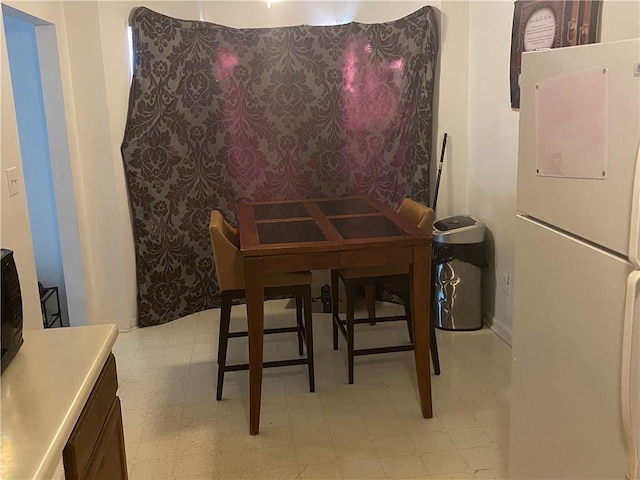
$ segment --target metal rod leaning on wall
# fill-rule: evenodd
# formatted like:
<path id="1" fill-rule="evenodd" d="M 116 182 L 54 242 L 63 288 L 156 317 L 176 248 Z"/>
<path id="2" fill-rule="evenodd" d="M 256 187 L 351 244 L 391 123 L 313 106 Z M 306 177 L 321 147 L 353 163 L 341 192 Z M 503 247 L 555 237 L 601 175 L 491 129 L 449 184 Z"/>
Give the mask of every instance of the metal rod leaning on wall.
<path id="1" fill-rule="evenodd" d="M 441 155 L 438 168 L 437 177 L 434 196 L 433 205 L 432 209 L 435 211 L 436 209 L 438 195 L 441 176 L 443 165 L 447 140 L 447 133 L 444 133 Z"/>

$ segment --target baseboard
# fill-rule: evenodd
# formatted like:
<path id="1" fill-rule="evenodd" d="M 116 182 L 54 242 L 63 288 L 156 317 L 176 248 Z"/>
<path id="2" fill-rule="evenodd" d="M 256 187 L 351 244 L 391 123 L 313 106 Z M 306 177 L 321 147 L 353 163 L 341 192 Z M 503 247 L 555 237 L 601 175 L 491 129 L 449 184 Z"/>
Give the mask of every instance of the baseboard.
<path id="1" fill-rule="evenodd" d="M 126 329 L 120 328 L 119 329 L 119 333 L 127 333 L 131 332 L 140 328 L 139 326 L 132 326 Z"/>
<path id="2" fill-rule="evenodd" d="M 139 328 L 137 324 L 137 316 L 134 316 L 129 319 L 129 326 L 127 327 L 118 326 L 119 328 L 119 333 L 126 333 L 130 332 Z"/>
<path id="3" fill-rule="evenodd" d="M 512 331 L 511 326 L 501 322 L 497 318 L 484 314 L 484 323 L 499 337 L 506 343 L 510 346 L 512 345 Z"/>

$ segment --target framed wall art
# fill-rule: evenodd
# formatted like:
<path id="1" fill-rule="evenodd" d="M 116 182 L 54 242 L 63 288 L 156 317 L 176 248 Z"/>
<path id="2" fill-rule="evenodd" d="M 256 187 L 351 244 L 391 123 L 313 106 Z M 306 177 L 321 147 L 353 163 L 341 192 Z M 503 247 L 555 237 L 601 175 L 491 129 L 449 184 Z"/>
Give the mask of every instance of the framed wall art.
<path id="1" fill-rule="evenodd" d="M 599 41 L 602 0 L 517 0 L 514 5 L 514 11 L 512 33 L 510 68 L 511 108 L 519 108 L 520 104 L 519 77 L 521 70 L 521 57 L 523 52 L 593 43 Z"/>

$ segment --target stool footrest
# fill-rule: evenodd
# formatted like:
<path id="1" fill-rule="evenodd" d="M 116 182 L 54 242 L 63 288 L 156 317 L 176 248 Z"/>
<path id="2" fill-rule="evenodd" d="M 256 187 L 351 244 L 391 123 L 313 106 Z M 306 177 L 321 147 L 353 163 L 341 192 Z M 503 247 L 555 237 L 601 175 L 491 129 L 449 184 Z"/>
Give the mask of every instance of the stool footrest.
<path id="1" fill-rule="evenodd" d="M 394 346 L 373 348 L 363 349 L 358 349 L 353 351 L 354 356 L 369 355 L 373 354 L 388 353 L 392 353 L 406 351 L 410 351 L 414 350 L 414 344 L 407 344 L 403 345 Z"/>
<path id="2" fill-rule="evenodd" d="M 299 327 L 283 327 L 279 328 L 272 328 L 264 329 L 264 335 L 270 334 L 291 333 L 295 332 L 296 334 L 299 330 Z M 248 331 L 240 331 L 238 332 L 229 332 L 228 337 L 231 338 L 248 337 Z M 304 331 L 302 328 L 302 334 Z"/>
<path id="3" fill-rule="evenodd" d="M 305 358 L 286 360 L 263 362 L 263 368 L 268 368 L 288 366 L 299 365 L 308 365 L 308 360 L 305 356 Z M 249 369 L 249 364 L 238 364 L 234 365 L 225 365 L 225 371 L 240 371 Z"/>
<path id="4" fill-rule="evenodd" d="M 371 322 L 381 323 L 388 322 L 402 321 L 406 321 L 406 315 L 400 315 L 398 316 L 377 317 L 371 318 L 354 318 L 354 325 L 361 324 L 371 324 Z M 340 323 L 346 324 L 346 320 L 341 319 L 339 316 L 337 318 Z"/>

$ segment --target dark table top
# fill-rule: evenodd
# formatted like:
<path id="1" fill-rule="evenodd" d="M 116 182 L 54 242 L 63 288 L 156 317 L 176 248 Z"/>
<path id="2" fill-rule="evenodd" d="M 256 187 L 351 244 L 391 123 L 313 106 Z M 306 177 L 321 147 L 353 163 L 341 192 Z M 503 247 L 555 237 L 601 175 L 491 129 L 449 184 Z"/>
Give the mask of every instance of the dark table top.
<path id="1" fill-rule="evenodd" d="M 326 251 L 392 242 L 394 245 L 403 244 L 413 244 L 422 240 L 429 242 L 431 237 L 413 225 L 409 224 L 393 210 L 371 197 L 350 197 L 338 199 L 323 199 L 242 204 L 238 208 L 241 249 L 244 255 L 265 255 L 279 253 L 293 249 L 315 251 Z"/>

